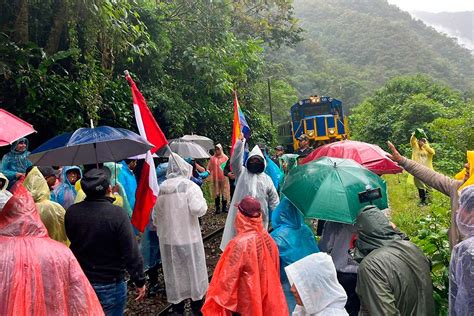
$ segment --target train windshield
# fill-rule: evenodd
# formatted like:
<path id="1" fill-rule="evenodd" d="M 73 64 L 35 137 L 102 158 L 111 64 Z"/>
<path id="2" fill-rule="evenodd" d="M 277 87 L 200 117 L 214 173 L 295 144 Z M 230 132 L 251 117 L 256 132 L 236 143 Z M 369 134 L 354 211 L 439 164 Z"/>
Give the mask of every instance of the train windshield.
<path id="1" fill-rule="evenodd" d="M 331 107 L 329 103 L 325 103 L 327 104 L 317 104 L 304 107 L 303 112 L 304 112 L 304 116 L 307 117 L 322 115 L 329 115 L 333 114 L 331 110 Z"/>

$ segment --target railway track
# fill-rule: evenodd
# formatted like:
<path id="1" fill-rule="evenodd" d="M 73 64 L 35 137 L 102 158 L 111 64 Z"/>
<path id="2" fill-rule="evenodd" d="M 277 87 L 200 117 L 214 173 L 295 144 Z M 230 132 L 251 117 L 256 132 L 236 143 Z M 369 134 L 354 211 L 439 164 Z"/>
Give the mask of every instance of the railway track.
<path id="1" fill-rule="evenodd" d="M 221 240 L 217 238 L 222 236 L 224 230 L 224 226 L 223 226 L 219 228 L 218 228 L 204 236 L 203 237 L 203 242 L 205 250 L 212 249 L 212 245 L 209 245 L 209 243 L 216 242 L 217 240 Z M 158 315 L 168 315 L 171 310 L 173 305 L 168 303 L 158 312 L 157 316 Z M 211 262 L 206 262 L 208 266 L 208 271 L 210 266 L 212 266 L 212 271 L 214 270 L 215 264 L 218 262 L 214 260 Z M 216 254 L 219 258 L 220 254 L 219 253 L 215 254 L 210 254 L 206 253 L 206 259 L 210 256 L 216 256 Z M 210 273 L 209 276 L 209 281 L 210 281 L 212 277 L 212 273 Z"/>

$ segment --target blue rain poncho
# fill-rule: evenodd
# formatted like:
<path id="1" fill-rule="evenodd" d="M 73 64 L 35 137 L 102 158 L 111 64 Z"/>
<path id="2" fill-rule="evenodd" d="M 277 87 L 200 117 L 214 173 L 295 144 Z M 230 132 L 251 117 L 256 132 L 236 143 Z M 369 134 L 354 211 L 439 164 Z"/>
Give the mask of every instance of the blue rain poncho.
<path id="1" fill-rule="evenodd" d="M 6 177 L 9 181 L 8 189 L 9 187 L 10 189 L 17 180 L 16 173 L 25 173 L 28 167 L 32 166 L 32 164 L 28 158 L 30 152 L 28 151 L 29 141 L 25 138 L 21 138 L 12 144 L 10 152 L 4 155 L 2 159 L 1 171 Z M 26 149 L 22 152 L 17 152 L 16 148 L 19 142 L 24 141 L 26 144 Z"/>
<path id="2" fill-rule="evenodd" d="M 127 195 L 127 200 L 130 208 L 133 210 L 135 205 L 137 185 L 137 181 L 133 172 L 129 168 L 125 161 L 122 161 L 121 164 L 122 167 L 118 175 L 118 180 L 122 185 L 125 191 L 126 197 Z"/>
<path id="3" fill-rule="evenodd" d="M 283 174 L 278 165 L 265 153 L 265 157 L 266 163 L 265 173 L 271 178 L 274 185 L 277 191 L 278 191 L 280 183 L 281 183 L 283 176 Z"/>
<path id="4" fill-rule="evenodd" d="M 110 182 L 112 186 L 118 185 L 118 195 L 122 198 L 123 202 L 121 206 L 127 213 L 131 219 L 133 209 L 130 204 L 125 186 L 120 181 L 122 173 L 126 172 L 123 165 L 119 163 L 108 162 L 103 165 L 108 168 L 111 173 L 111 177 Z M 116 198 L 116 193 L 115 196 Z"/>
<path id="5" fill-rule="evenodd" d="M 161 163 L 157 166 L 156 170 L 157 176 L 157 180 L 159 185 L 166 180 L 166 175 L 168 167 L 168 162 L 164 162 L 166 163 Z"/>
<path id="6" fill-rule="evenodd" d="M 52 196 L 54 197 L 53 201 L 58 203 L 63 206 L 63 208 L 67 210 L 70 205 L 74 204 L 77 194 L 77 192 L 74 185 L 70 183 L 67 177 L 67 173 L 72 170 L 77 170 L 80 176 L 78 179 L 82 178 L 82 170 L 77 166 L 65 166 L 62 172 L 61 181 L 62 181 L 60 185 L 54 189 Z"/>
<path id="7" fill-rule="evenodd" d="M 460 232 L 466 239 L 455 246 L 452 251 L 450 266 L 449 285 L 449 315 L 470 315 L 470 312 L 474 311 L 474 293 L 473 289 L 474 283 L 474 208 L 474 185 L 469 185 L 460 192 L 459 207 L 456 222 Z"/>
<path id="8" fill-rule="evenodd" d="M 273 230 L 271 234 L 277 245 L 279 250 L 280 260 L 280 274 L 282 286 L 285 294 L 289 310 L 293 312 L 296 302 L 293 295 L 290 291 L 290 284 L 284 269 L 289 265 L 313 253 L 319 252 L 314 235 L 308 226 L 305 225 L 303 217 L 297 209 L 287 198 L 283 198 L 277 208 L 273 211 L 271 219 Z"/>

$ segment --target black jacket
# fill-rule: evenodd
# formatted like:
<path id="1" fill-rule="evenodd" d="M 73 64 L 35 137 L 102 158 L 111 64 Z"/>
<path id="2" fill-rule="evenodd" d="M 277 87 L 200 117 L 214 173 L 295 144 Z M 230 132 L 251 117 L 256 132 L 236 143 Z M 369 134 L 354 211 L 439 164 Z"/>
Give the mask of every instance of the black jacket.
<path id="1" fill-rule="evenodd" d="M 86 275 L 91 283 L 110 283 L 124 280 L 125 270 L 130 274 L 131 279 L 139 288 L 145 284 L 145 277 L 143 271 L 143 259 L 139 251 L 138 244 L 133 233 L 131 223 L 125 210 L 112 204 L 113 199 L 105 197 L 88 199 L 84 201 L 73 205 L 67 209 L 65 217 L 66 233 L 71 243 L 70 248 L 76 257 Z"/>

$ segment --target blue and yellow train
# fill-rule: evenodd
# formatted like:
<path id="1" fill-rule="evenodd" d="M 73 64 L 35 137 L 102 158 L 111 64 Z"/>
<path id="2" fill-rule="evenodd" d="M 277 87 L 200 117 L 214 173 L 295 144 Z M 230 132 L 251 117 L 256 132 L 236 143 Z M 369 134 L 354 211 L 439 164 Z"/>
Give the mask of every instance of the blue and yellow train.
<path id="1" fill-rule="evenodd" d="M 290 110 L 291 121 L 278 127 L 279 142 L 285 147 L 287 152 L 291 152 L 298 149 L 299 143 L 298 139 L 301 134 L 307 134 L 315 147 L 331 142 L 349 138 L 348 120 L 344 113 L 341 101 L 327 96 L 319 96 L 315 95 L 307 99 L 303 99 L 293 105 Z"/>

